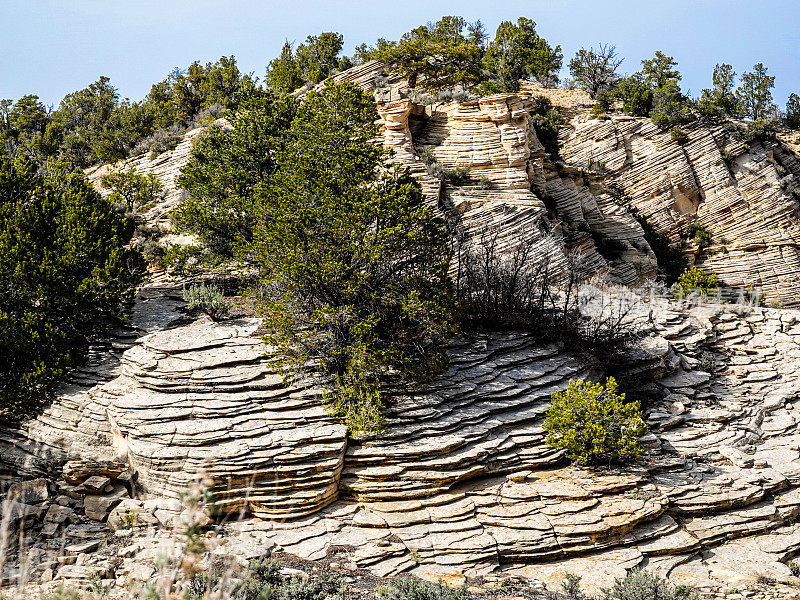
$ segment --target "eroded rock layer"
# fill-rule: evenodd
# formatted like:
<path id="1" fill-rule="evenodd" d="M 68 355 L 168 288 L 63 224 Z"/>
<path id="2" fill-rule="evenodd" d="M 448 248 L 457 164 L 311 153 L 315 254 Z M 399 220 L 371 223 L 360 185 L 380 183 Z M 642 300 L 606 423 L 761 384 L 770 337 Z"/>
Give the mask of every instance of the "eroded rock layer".
<path id="1" fill-rule="evenodd" d="M 591 165 L 607 173 L 607 181 L 620 187 L 628 197 L 626 202 L 633 206 L 659 231 L 677 243 L 689 222 L 696 221 L 712 235 L 714 244 L 709 251 L 697 256 L 697 262 L 730 286 L 759 287 L 768 299 L 790 306 L 799 304 L 796 291 L 800 277 L 800 237 L 797 182 L 800 172 L 797 159 L 788 148 L 780 144 L 746 146 L 731 126 L 687 126 L 688 142 L 679 145 L 648 119 L 614 115 L 608 119 L 574 120 L 572 129 L 564 136 L 562 154 L 568 164 L 580 167 Z"/>

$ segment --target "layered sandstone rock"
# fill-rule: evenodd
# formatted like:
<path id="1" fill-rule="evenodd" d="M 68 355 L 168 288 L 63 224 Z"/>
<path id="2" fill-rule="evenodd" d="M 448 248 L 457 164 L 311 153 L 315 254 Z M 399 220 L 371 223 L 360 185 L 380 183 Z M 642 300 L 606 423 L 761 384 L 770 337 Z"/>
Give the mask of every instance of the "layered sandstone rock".
<path id="1" fill-rule="evenodd" d="M 591 162 L 607 170 L 606 181 L 620 187 L 628 197 L 622 208 L 633 206 L 659 231 L 677 243 L 690 221 L 697 221 L 712 234 L 714 242 L 710 252 L 697 257 L 697 263 L 730 286 L 761 288 L 768 299 L 790 306 L 797 306 L 796 290 L 800 268 L 797 179 L 800 175 L 797 159 L 789 149 L 779 144 L 766 147 L 759 145 L 745 146 L 732 126 L 687 126 L 688 141 L 680 146 L 648 119 L 614 115 L 607 119 L 574 120 L 572 129 L 564 136 L 562 154 L 568 164 L 584 168 Z"/>

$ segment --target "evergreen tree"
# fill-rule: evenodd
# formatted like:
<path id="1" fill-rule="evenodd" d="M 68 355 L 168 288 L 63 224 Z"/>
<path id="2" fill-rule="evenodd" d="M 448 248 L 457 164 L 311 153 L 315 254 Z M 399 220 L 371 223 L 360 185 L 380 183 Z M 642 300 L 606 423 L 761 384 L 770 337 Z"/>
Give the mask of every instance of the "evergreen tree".
<path id="1" fill-rule="evenodd" d="M 658 89 L 668 84 L 668 82 L 673 82 L 678 83 L 681 79 L 681 74 L 674 68 L 677 64 L 673 57 L 667 56 L 660 51 L 656 51 L 654 58 L 642 61 L 642 65 L 641 74 L 646 84 L 652 89 Z"/>
<path id="2" fill-rule="evenodd" d="M 361 55 L 384 61 L 391 65 L 407 79 L 410 87 L 419 87 L 430 90 L 440 90 L 457 86 L 472 87 L 482 81 L 481 64 L 484 52 L 482 48 L 473 37 L 464 36 L 462 32 L 467 22 L 460 16 L 445 16 L 435 24 L 418 27 L 402 36 L 401 41 L 386 43 L 383 48 L 371 51 L 365 50 Z"/>
<path id="3" fill-rule="evenodd" d="M 442 370 L 448 362 L 441 343 L 451 334 L 453 307 L 448 272 L 450 245 L 445 225 L 423 201 L 420 185 L 409 173 L 388 168 L 386 151 L 372 141 L 377 133 L 374 100 L 351 83 L 328 84 L 321 92 L 310 92 L 299 109 L 274 179 L 257 189 L 260 210 L 257 222 L 257 254 L 263 266 L 264 287 L 278 293 L 266 306 L 267 342 L 278 348 L 287 366 L 298 370 L 313 361 L 336 379 L 330 398 L 335 411 L 345 417 L 352 433 L 379 430 L 383 423 L 380 381 L 392 369 L 416 381 Z"/>
<path id="4" fill-rule="evenodd" d="M 282 93 L 289 94 L 304 84 L 298 63 L 294 56 L 291 45 L 287 40 L 283 47 L 280 56 L 272 60 L 269 65 L 267 72 L 267 82 L 270 88 L 277 93 Z"/>
<path id="5" fill-rule="evenodd" d="M 40 403 L 65 370 L 80 363 L 89 336 L 101 326 L 123 316 L 124 301 L 128 298 L 142 271 L 142 258 L 128 247 L 134 224 L 115 212 L 110 202 L 97 193 L 80 171 L 69 173 L 60 164 L 50 164 L 43 173 L 38 165 L 19 155 L 14 159 L 0 152 L 0 263 L 0 413 L 5 418 L 22 416 Z"/>
<path id="6" fill-rule="evenodd" d="M 787 101 L 786 108 L 785 122 L 786 126 L 792 129 L 800 129 L 800 96 L 794 93 L 789 96 Z"/>
<path id="7" fill-rule="evenodd" d="M 535 22 L 522 16 L 515 24 L 509 21 L 504 21 L 499 25 L 494 40 L 489 44 L 483 61 L 484 67 L 498 78 L 498 86 L 500 90 L 510 92 L 519 91 L 519 80 L 534 78 L 547 85 L 557 81 L 557 74 L 561 67 L 563 58 L 560 45 L 552 49 L 545 39 L 539 36 L 535 29 Z"/>
<path id="8" fill-rule="evenodd" d="M 774 105 L 771 91 L 774 86 L 774 76 L 767 75 L 767 69 L 761 62 L 754 66 L 753 71 L 743 74 L 740 86 L 736 92 L 739 113 L 743 117 L 748 118 L 754 121 L 771 118 L 776 113 L 776 106 Z"/>
<path id="9" fill-rule="evenodd" d="M 173 217 L 177 230 L 194 232 L 216 254 L 229 258 L 246 250 L 252 238 L 253 218 L 253 191 L 256 186 L 266 184 L 276 169 L 278 153 L 284 144 L 285 136 L 296 110 L 296 102 L 293 98 L 276 94 L 247 82 L 242 90 L 239 103 L 230 116 L 231 127 L 212 126 L 195 144 L 188 161 L 181 171 L 176 183 L 188 192 L 187 198 L 180 203 Z"/>
<path id="10" fill-rule="evenodd" d="M 317 36 L 308 36 L 305 43 L 298 46 L 296 53 L 296 64 L 304 80 L 317 84 L 335 73 L 339 66 L 340 62 L 339 54 L 343 46 L 343 36 L 335 32 L 325 32 Z"/>
<path id="11" fill-rule="evenodd" d="M 718 119 L 735 116 L 737 112 L 737 100 L 734 90 L 736 74 L 731 65 L 722 63 L 715 66 L 712 77 L 713 89 L 704 89 L 698 104 L 698 110 L 703 116 L 714 119 Z"/>

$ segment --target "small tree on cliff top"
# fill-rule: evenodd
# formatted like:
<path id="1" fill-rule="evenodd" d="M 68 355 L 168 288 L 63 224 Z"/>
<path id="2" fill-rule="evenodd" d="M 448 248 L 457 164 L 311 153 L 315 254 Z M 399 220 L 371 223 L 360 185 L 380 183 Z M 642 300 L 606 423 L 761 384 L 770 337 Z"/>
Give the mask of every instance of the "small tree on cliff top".
<path id="1" fill-rule="evenodd" d="M 423 380 L 446 367 L 447 357 L 442 345 L 452 332 L 453 304 L 448 272 L 450 250 L 448 234 L 443 223 L 424 202 L 419 184 L 410 174 L 385 169 L 386 151 L 370 141 L 377 135 L 375 105 L 371 98 L 351 83 L 329 84 L 321 91 L 309 93 L 292 124 L 286 149 L 279 158 L 280 168 L 269 184 L 259 188 L 256 253 L 263 265 L 263 284 L 277 293 L 265 306 L 266 340 L 277 348 L 287 369 L 296 370 L 314 361 L 335 378 L 335 387 L 329 396 L 335 412 L 345 417 L 352 433 L 376 431 L 383 426 L 380 380 L 391 370 L 414 380 Z"/>
<path id="2" fill-rule="evenodd" d="M 570 74 L 586 91 L 593 100 L 600 94 L 613 88 L 619 80 L 616 70 L 624 60 L 616 55 L 615 46 L 601 44 L 596 52 L 593 47 L 588 50 L 581 48 L 569 63 Z"/>

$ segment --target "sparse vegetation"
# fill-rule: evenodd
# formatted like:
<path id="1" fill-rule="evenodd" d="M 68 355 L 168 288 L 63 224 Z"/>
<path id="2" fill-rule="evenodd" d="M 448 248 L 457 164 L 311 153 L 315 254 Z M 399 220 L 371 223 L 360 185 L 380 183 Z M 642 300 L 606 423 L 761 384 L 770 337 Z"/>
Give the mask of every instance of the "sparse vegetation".
<path id="1" fill-rule="evenodd" d="M 692 294 L 699 294 L 704 296 L 711 295 L 717 292 L 719 287 L 715 274 L 707 274 L 698 267 L 692 267 L 686 269 L 679 277 L 675 285 L 675 293 L 676 297 L 680 295 L 685 296 Z"/>
<path id="2" fill-rule="evenodd" d="M 634 569 L 628 572 L 624 578 L 617 578 L 611 588 L 603 591 L 604 597 L 608 600 L 640 600 L 644 599 L 673 600 L 699 600 L 700 596 L 692 587 L 684 585 L 673 586 L 665 579 L 656 574 L 647 571 Z"/>
<path id="3" fill-rule="evenodd" d="M 686 229 L 686 237 L 695 244 L 699 253 L 703 252 L 713 244 L 713 239 L 712 235 L 704 225 L 700 221 L 694 220 L 687 224 Z"/>
<path id="4" fill-rule="evenodd" d="M 471 240 L 462 240 L 459 247 L 456 281 L 456 293 L 461 316 L 461 328 L 467 331 L 516 329 L 528 331 L 543 342 L 558 343 L 594 356 L 605 365 L 612 366 L 641 335 L 640 329 L 626 318 L 630 309 L 623 301 L 593 304 L 591 295 L 581 295 L 581 284 L 588 278 L 577 255 L 569 255 L 563 265 L 554 260 L 552 240 L 530 240 L 519 244 L 513 253 L 503 256 L 498 251 L 497 233 L 487 229 Z"/>
<path id="5" fill-rule="evenodd" d="M 183 298 L 187 303 L 187 309 L 192 310 L 199 309 L 213 321 L 217 321 L 229 313 L 230 308 L 223 295 L 216 285 L 212 284 L 208 285 L 203 283 L 199 284 L 193 284 L 188 288 L 184 288 L 183 293 Z"/>
<path id="6" fill-rule="evenodd" d="M 378 600 L 467 600 L 469 596 L 466 585 L 456 588 L 445 586 L 441 583 L 433 583 L 411 577 L 401 577 L 378 589 Z"/>
<path id="7" fill-rule="evenodd" d="M 677 126 L 674 126 L 670 131 L 670 139 L 680 145 L 682 145 L 688 142 L 689 138 L 688 134 L 684 130 Z"/>
<path id="8" fill-rule="evenodd" d="M 599 465 L 607 465 L 630 462 L 640 457 L 643 452 L 639 439 L 648 430 L 642 418 L 638 401 L 626 402 L 625 394 L 619 394 L 616 381 L 611 377 L 606 380 L 605 385 L 577 380 L 571 380 L 566 391 L 553 392 L 544 425 L 547 436 L 546 441 L 549 446 L 563 451 L 570 460 Z"/>
<path id="9" fill-rule="evenodd" d="M 463 165 L 459 166 L 455 166 L 451 168 L 445 168 L 443 172 L 446 180 L 454 185 L 461 185 L 468 182 L 470 178 L 470 169 L 468 165 Z"/>

